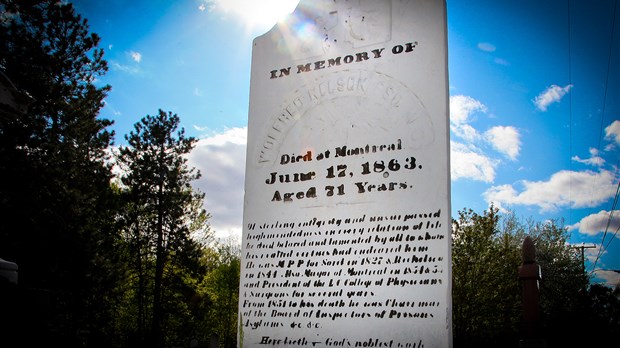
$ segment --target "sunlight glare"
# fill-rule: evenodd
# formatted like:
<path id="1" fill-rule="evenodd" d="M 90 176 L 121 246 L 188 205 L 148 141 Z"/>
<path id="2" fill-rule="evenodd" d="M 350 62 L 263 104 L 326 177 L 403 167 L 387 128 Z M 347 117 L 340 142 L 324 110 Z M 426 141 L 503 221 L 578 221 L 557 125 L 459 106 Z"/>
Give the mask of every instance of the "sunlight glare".
<path id="1" fill-rule="evenodd" d="M 250 28 L 256 30 L 268 30 L 280 20 L 284 18 L 288 14 L 292 13 L 300 0 L 212 0 L 211 4 L 213 8 L 226 14 L 231 14 L 239 18 Z"/>

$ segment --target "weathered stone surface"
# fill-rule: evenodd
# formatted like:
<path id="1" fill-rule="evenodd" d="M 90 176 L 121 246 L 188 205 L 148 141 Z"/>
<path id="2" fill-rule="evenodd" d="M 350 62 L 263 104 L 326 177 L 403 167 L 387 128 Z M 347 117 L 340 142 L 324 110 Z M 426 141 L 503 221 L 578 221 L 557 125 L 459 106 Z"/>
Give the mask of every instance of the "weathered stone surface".
<path id="1" fill-rule="evenodd" d="M 451 347 L 451 286 L 448 98 L 445 5 L 444 1 L 328 1 L 302 1 L 293 15 L 254 42 L 251 82 L 246 169 L 242 263 L 239 311 L 239 342 L 247 346 L 262 344 L 277 346 Z"/>

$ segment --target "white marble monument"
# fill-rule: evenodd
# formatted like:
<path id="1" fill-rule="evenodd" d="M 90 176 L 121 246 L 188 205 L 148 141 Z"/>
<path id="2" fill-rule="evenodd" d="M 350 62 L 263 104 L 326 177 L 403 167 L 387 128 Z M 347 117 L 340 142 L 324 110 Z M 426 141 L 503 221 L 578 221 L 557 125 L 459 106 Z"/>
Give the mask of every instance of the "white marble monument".
<path id="1" fill-rule="evenodd" d="M 251 78 L 239 310 L 239 346 L 364 347 L 448 347 L 452 346 L 451 311 L 450 190 L 446 5 L 441 0 L 382 1 L 372 0 L 302 0 L 294 13 L 267 33 L 254 40 Z"/>

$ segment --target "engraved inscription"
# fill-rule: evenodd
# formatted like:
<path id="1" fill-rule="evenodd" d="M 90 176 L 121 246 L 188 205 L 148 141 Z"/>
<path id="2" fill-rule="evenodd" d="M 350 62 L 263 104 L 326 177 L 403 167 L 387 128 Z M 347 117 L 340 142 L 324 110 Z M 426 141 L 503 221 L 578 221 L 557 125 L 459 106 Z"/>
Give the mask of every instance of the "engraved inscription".
<path id="1" fill-rule="evenodd" d="M 240 342 L 246 346 L 355 347 L 423 347 L 451 345 L 449 156 L 446 49 L 444 2 L 423 1 L 357 0 L 352 1 L 302 0 L 293 15 L 254 41 L 250 116 L 248 128 L 238 330 Z"/>
<path id="2" fill-rule="evenodd" d="M 390 296 L 380 297 L 377 288 L 394 287 L 413 289 L 440 286 L 446 281 L 443 256 L 433 256 L 431 250 L 436 243 L 443 242 L 445 236 L 440 232 L 442 213 L 440 209 L 435 211 L 417 212 L 387 216 L 379 215 L 365 215 L 343 218 L 313 218 L 307 221 L 293 221 L 249 222 L 245 248 L 245 281 L 242 287 L 245 327 L 252 329 L 265 325 L 265 313 L 271 318 L 288 319 L 279 321 L 285 327 L 297 327 L 299 318 L 327 318 L 333 322 L 350 318 L 375 318 L 388 319 L 411 318 L 421 320 L 435 317 L 444 305 L 442 298 L 427 297 L 424 301 L 409 300 Z"/>

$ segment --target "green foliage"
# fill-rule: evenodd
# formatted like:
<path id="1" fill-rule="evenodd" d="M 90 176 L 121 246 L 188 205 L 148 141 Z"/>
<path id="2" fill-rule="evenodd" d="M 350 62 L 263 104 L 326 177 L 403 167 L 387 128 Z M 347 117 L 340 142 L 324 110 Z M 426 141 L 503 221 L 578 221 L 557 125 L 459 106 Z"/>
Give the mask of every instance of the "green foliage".
<path id="1" fill-rule="evenodd" d="M 209 248 L 205 249 L 201 262 L 205 266 L 206 272 L 198 285 L 198 297 L 197 306 L 201 309 L 200 316 L 196 317 L 199 327 L 210 329 L 197 333 L 197 337 L 203 342 L 208 342 L 212 336 L 218 336 L 221 347 L 236 347 L 237 337 L 237 320 L 240 267 L 240 246 L 231 240 L 216 242 Z"/>
<path id="2" fill-rule="evenodd" d="M 178 331 L 184 325 L 183 314 L 188 312 L 183 299 L 193 294 L 192 274 L 199 272 L 199 261 L 202 245 L 192 236 L 196 231 L 208 232 L 207 220 L 209 216 L 202 207 L 203 194 L 192 190 L 191 182 L 201 176 L 196 170 L 188 167 L 185 155 L 191 151 L 196 140 L 185 136 L 184 129 L 178 129 L 180 118 L 175 114 L 160 110 L 156 116 L 146 115 L 126 137 L 128 145 L 119 149 L 118 163 L 124 173 L 121 178 L 122 188 L 126 206 L 121 216 L 124 223 L 123 237 L 126 242 L 128 261 L 132 270 L 130 275 L 135 278 L 132 291 L 134 298 L 135 335 L 138 341 L 160 346 L 167 340 L 174 341 Z"/>
<path id="3" fill-rule="evenodd" d="M 191 189 L 191 184 L 200 174 L 187 166 L 186 155 L 195 145 L 195 139 L 185 137 L 177 116 L 160 110 L 157 115 L 144 117 L 127 137 L 129 146 L 122 148 L 118 161 L 125 171 L 121 182 L 112 184 L 108 153 L 114 134 L 106 129 L 112 122 L 98 116 L 110 86 L 99 87 L 93 82 L 108 71 L 102 49 L 98 48 L 99 36 L 89 32 L 87 21 L 77 14 L 70 3 L 53 0 L 0 0 L 0 81 L 18 105 L 0 104 L 0 256 L 19 264 L 19 287 L 10 293 L 11 307 L 0 302 L 0 326 L 11 332 L 22 332 L 26 326 L 31 334 L 15 343 L 20 346 L 107 347 L 143 346 L 150 336 L 152 346 L 187 346 L 190 338 L 195 337 L 206 343 L 211 334 L 218 334 L 226 346 L 235 345 L 233 331 L 227 321 L 236 321 L 239 259 L 227 248 L 212 246 L 207 214 L 202 207 L 204 195 Z"/>
<path id="4" fill-rule="evenodd" d="M 455 347 L 472 347 L 489 346 L 516 347 L 521 337 L 522 291 L 517 268 L 522 264 L 521 249 L 525 236 L 530 236 L 535 243 L 537 264 L 541 267 L 542 278 L 540 282 L 540 326 L 542 338 L 546 340 L 549 347 L 560 347 L 577 343 L 591 344 L 600 341 L 595 337 L 567 335 L 568 332 L 583 331 L 583 327 L 590 327 L 593 322 L 604 322 L 608 331 L 618 332 L 618 320 L 611 319 L 618 311 L 618 299 L 607 295 L 595 286 L 588 289 L 588 277 L 585 273 L 579 256 L 568 242 L 570 236 L 567 230 L 557 221 L 536 222 L 532 220 L 523 222 L 510 213 L 500 215 L 496 208 L 492 207 L 480 214 L 467 210 L 460 211 L 458 220 L 453 220 L 453 318 Z M 597 293 L 603 293 L 605 305 L 611 308 L 605 315 L 599 315 Z"/>
<path id="5" fill-rule="evenodd" d="M 500 217 L 497 210 L 492 207 L 481 216 L 471 210 L 459 211 L 459 219 L 453 222 L 453 315 L 455 342 L 468 346 L 472 342 L 484 342 L 493 343 L 514 335 L 519 323 L 519 300 L 518 267 L 520 263 L 519 247 L 520 249 L 519 229 L 511 225 L 514 221 L 508 221 L 503 224 L 508 230 L 502 232 L 499 228 Z"/>
<path id="6" fill-rule="evenodd" d="M 239 247 L 231 243 L 218 246 L 219 259 L 214 265 L 215 267 L 207 275 L 204 280 L 204 285 L 205 291 L 209 298 L 211 303 L 211 309 L 208 314 L 210 320 L 214 325 L 214 332 L 220 338 L 220 347 L 231 348 L 236 347 L 237 343 L 237 324 L 238 298 L 240 270 L 240 252 Z"/>
<path id="7" fill-rule="evenodd" d="M 216 334 L 222 347 L 236 347 L 240 257 L 237 242 L 213 243 L 208 225 L 209 216 L 202 207 L 203 194 L 193 190 L 190 183 L 201 175 L 187 164 L 186 157 L 197 140 L 186 137 L 177 115 L 160 110 L 155 116 L 146 115 L 126 138 L 129 145 L 121 148 L 117 161 L 124 171 L 120 184 L 109 184 L 112 176 L 107 154 L 114 135 L 106 129 L 112 122 L 98 116 L 110 86 L 97 87 L 93 82 L 108 71 L 97 35 L 89 32 L 87 21 L 76 14 L 70 3 L 54 0 L 0 0 L 0 81 L 11 88 L 12 96 L 23 105 L 17 108 L 0 106 L 0 257 L 19 263 L 19 291 L 10 295 L 19 298 L 15 304 L 0 307 L 1 327 L 8 332 L 22 332 L 25 326 L 30 334 L 19 346 L 107 347 L 186 346 L 193 337 L 204 345 Z M 535 241 L 537 261 L 543 271 L 540 286 L 541 323 L 550 347 L 603 343 L 620 335 L 620 304 L 618 289 L 589 285 L 579 257 L 568 244 L 569 234 L 559 221 L 544 222 L 522 221 L 493 207 L 479 215 L 471 210 L 462 210 L 453 225 L 453 315 L 455 346 L 517 346 L 521 316 L 521 285 L 518 278 L 521 244 L 526 235 Z M 594 332 L 594 337 L 581 335 L 587 331 Z"/>
<path id="8" fill-rule="evenodd" d="M 102 50 L 97 48 L 99 37 L 88 32 L 87 22 L 76 13 L 71 5 L 54 1 L 24 1 L 0 0 L 0 72 L 10 80 L 22 108 L 0 108 L 0 250 L 0 255 L 19 264 L 20 284 L 24 290 L 24 304 L 18 316 L 35 331 L 39 330 L 46 334 L 34 335 L 32 344 L 57 342 L 66 346 L 80 346 L 92 341 L 105 343 L 112 315 L 104 302 L 114 297 L 117 267 L 114 253 L 118 240 L 112 221 L 116 205 L 115 196 L 109 187 L 110 171 L 106 163 L 106 150 L 112 140 L 112 134 L 105 129 L 112 123 L 97 116 L 109 87 L 97 87 L 92 82 L 107 71 Z M 39 306 L 29 305 L 37 301 L 44 303 Z"/>
<path id="9" fill-rule="evenodd" d="M 590 324 L 583 328 L 583 330 L 588 330 L 592 332 L 599 332 L 599 338 L 601 342 L 611 342 L 618 339 L 620 335 L 620 286 L 614 289 L 598 284 L 592 284 L 589 289 L 588 301 L 586 305 L 589 310 L 584 321 Z"/>

